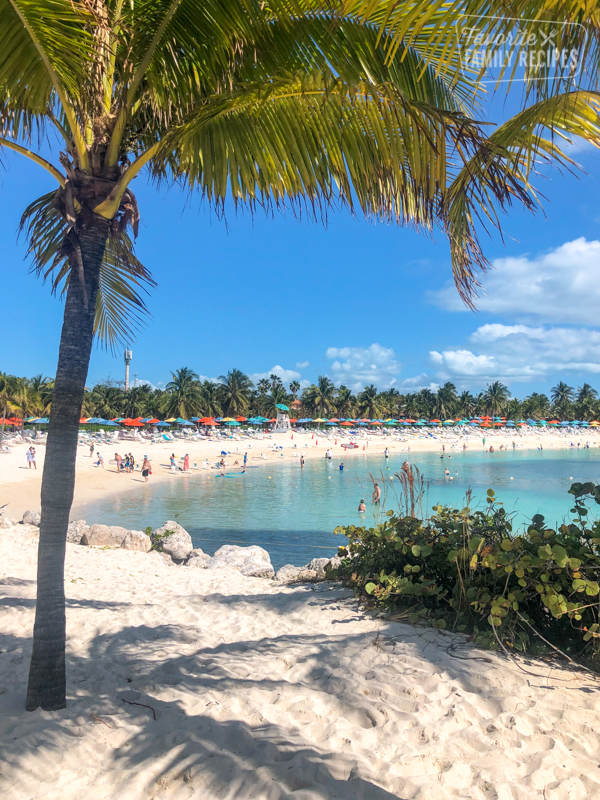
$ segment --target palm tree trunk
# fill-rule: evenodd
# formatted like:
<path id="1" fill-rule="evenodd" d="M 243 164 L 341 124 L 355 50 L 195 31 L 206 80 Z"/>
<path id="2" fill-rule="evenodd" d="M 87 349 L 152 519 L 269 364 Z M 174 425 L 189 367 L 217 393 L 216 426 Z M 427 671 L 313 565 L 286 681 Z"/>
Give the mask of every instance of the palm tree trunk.
<path id="1" fill-rule="evenodd" d="M 66 299 L 54 392 L 50 415 L 41 493 L 41 520 L 38 553 L 36 613 L 33 636 L 33 649 L 29 675 L 26 708 L 30 712 L 41 706 L 43 710 L 56 710 L 66 707 L 66 686 L 65 663 L 66 628 L 64 581 L 64 566 L 67 530 L 74 491 L 79 422 L 92 345 L 96 298 L 98 290 L 100 269 L 108 233 L 108 221 L 95 215 L 79 233 L 88 302 L 87 309 L 76 268 L 72 271 Z"/>

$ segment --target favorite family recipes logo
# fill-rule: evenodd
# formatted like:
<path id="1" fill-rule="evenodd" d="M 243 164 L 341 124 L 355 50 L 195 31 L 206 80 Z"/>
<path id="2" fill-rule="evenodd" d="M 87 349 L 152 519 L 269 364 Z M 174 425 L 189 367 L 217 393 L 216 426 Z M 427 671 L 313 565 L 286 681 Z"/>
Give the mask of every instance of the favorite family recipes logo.
<path id="1" fill-rule="evenodd" d="M 478 75 L 485 81 L 503 82 L 518 79 L 528 80 L 532 78 L 552 80 L 559 76 L 571 79 L 579 75 L 581 68 L 581 55 L 585 46 L 586 31 L 583 26 L 576 23 L 561 23 L 511 18 L 477 17 L 462 15 L 456 29 L 460 62 L 463 70 Z"/>

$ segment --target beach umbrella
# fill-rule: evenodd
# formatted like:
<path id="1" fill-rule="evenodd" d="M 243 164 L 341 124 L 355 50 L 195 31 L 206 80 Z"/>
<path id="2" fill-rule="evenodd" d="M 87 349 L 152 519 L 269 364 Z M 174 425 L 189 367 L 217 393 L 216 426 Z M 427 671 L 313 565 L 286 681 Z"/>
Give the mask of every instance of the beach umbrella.
<path id="1" fill-rule="evenodd" d="M 341 419 L 336 418 L 332 418 L 328 421 L 331 423 L 338 423 L 342 421 Z"/>
<path id="2" fill-rule="evenodd" d="M 336 422 L 330 421 L 326 423 L 326 426 L 331 426 L 335 427 L 339 424 Z"/>
<path id="3" fill-rule="evenodd" d="M 157 424 L 160 420 L 156 418 L 151 418 L 147 420 L 147 424 Z"/>
<path id="4" fill-rule="evenodd" d="M 136 420 L 130 419 L 132 420 L 126 420 L 122 423 L 129 427 L 143 427 L 143 423 L 140 422 Z"/>
<path id="5" fill-rule="evenodd" d="M 358 426 L 366 427 L 368 423 L 361 421 L 359 421 L 355 423 L 357 427 Z"/>
<path id="6" fill-rule="evenodd" d="M 434 424 L 442 424 L 440 420 L 438 419 L 433 419 L 429 421 Z"/>
<path id="7" fill-rule="evenodd" d="M 375 420 L 368 424 L 375 426 L 383 425 L 383 423 L 381 421 Z"/>
<path id="8" fill-rule="evenodd" d="M 247 420 L 247 418 L 243 416 L 239 416 L 235 418 L 235 421 L 240 423 L 248 421 Z"/>
<path id="9" fill-rule="evenodd" d="M 231 419 L 224 423 L 229 426 L 239 426 L 242 424 L 238 422 L 235 420 Z"/>
<path id="10" fill-rule="evenodd" d="M 318 423 L 323 423 L 327 421 L 327 420 L 321 418 L 317 418 L 313 420 L 313 422 Z"/>
<path id="11" fill-rule="evenodd" d="M 88 422 L 89 421 L 88 418 L 81 418 L 80 420 L 80 424 L 84 424 Z"/>
<path id="12" fill-rule="evenodd" d="M 516 427 L 515 423 L 512 421 L 508 421 L 506 424 L 507 427 Z"/>
<path id="13" fill-rule="evenodd" d="M 387 426 L 396 426 L 397 422 L 393 420 L 389 420 L 385 422 L 386 427 Z"/>
<path id="14" fill-rule="evenodd" d="M 49 418 L 38 418 L 35 420 L 36 424 L 49 424 Z"/>
<path id="15" fill-rule="evenodd" d="M 160 421 L 162 422 L 155 423 L 155 427 L 170 427 L 169 423 L 165 421 Z"/>
<path id="16" fill-rule="evenodd" d="M 349 421 L 345 421 L 340 424 L 343 426 L 348 426 L 352 427 L 353 425 L 353 423 Z"/>
<path id="17" fill-rule="evenodd" d="M 582 421 L 580 424 L 581 427 L 589 427 L 589 423 L 586 421 Z"/>
<path id="18" fill-rule="evenodd" d="M 219 418 L 218 417 L 219 421 L 226 422 L 234 421 L 234 418 L 228 417 L 224 417 L 226 418 Z"/>
<path id="19" fill-rule="evenodd" d="M 595 427 L 600 425 L 600 422 L 593 420 L 595 421 L 590 422 L 590 426 Z"/>
<path id="20" fill-rule="evenodd" d="M 408 418 L 407 419 L 406 417 L 405 422 L 411 424 L 415 423 L 415 420 Z"/>
<path id="21" fill-rule="evenodd" d="M 419 421 L 415 423 L 415 425 L 420 426 L 422 426 L 426 424 L 424 421 L 419 420 Z"/>
<path id="22" fill-rule="evenodd" d="M 215 420 L 211 420 L 203 423 L 204 426 L 218 426 L 219 422 L 218 424 Z"/>

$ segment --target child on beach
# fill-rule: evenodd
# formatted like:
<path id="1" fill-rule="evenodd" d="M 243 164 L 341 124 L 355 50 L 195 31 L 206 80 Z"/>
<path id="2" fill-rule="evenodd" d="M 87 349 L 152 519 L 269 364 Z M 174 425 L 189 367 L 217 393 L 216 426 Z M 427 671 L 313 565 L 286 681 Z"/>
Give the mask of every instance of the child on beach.
<path id="1" fill-rule="evenodd" d="M 104 461 L 102 456 L 100 452 L 97 453 L 97 458 L 98 460 L 96 464 L 96 466 L 103 468 L 104 468 Z"/>

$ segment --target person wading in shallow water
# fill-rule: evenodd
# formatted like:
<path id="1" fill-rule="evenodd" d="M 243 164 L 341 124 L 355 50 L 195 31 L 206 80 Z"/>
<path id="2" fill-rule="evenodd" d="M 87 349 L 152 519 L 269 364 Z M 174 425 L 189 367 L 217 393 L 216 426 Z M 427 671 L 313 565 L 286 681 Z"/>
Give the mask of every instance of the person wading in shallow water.
<path id="1" fill-rule="evenodd" d="M 381 490 L 378 483 L 374 483 L 374 489 L 372 497 L 372 500 L 375 505 L 378 505 L 380 502 L 381 494 Z"/>
<path id="2" fill-rule="evenodd" d="M 304 468 L 305 460 L 304 461 L 304 456 L 302 453 L 300 460 L 300 464 L 301 468 Z"/>
<path id="3" fill-rule="evenodd" d="M 147 457 L 148 456 L 144 456 L 142 467 L 142 477 L 144 478 L 144 482 L 147 483 L 149 475 L 152 474 L 151 467 L 150 463 Z"/>

